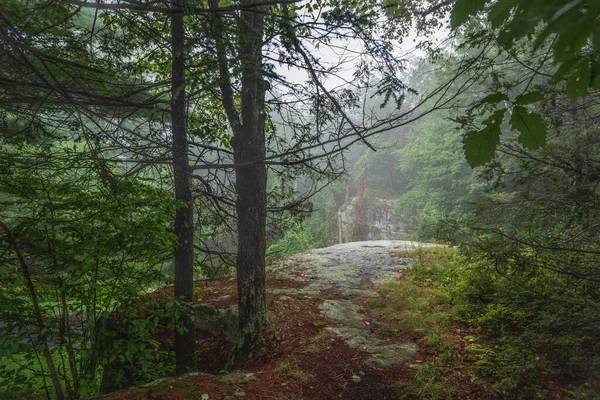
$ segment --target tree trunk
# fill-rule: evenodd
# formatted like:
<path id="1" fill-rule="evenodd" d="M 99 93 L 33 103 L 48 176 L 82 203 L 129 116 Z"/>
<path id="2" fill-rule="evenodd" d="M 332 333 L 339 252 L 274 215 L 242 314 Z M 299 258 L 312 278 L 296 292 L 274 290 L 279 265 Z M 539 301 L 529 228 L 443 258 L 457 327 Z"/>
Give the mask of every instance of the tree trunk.
<path id="1" fill-rule="evenodd" d="M 267 325 L 265 277 L 267 182 L 266 166 L 264 162 L 265 152 L 265 135 L 264 131 L 265 119 L 265 85 L 262 74 L 262 42 L 263 38 L 265 7 L 257 6 L 243 10 L 240 17 L 239 54 L 242 65 L 241 115 L 242 125 L 235 134 L 233 142 L 234 162 L 236 166 L 236 184 L 237 198 L 236 205 L 238 217 L 238 246 L 236 266 L 238 279 L 240 336 L 239 347 L 247 347 L 255 341 Z M 241 2 L 241 6 L 252 6 L 256 0 L 246 0 Z"/>
<path id="2" fill-rule="evenodd" d="M 178 205 L 176 212 L 174 231 L 178 241 L 178 245 L 175 254 L 175 297 L 185 302 L 193 303 L 193 218 L 192 195 L 190 185 L 190 173 L 188 155 L 185 85 L 184 24 L 181 0 L 174 0 L 172 4 L 175 11 L 172 15 L 171 22 L 172 72 L 172 85 L 171 118 L 173 149 L 173 166 L 175 195 Z M 176 372 L 182 374 L 195 370 L 195 327 L 190 317 L 182 314 L 180 321 L 185 331 L 176 330 L 175 337 Z"/>
<path id="3" fill-rule="evenodd" d="M 231 367 L 239 350 L 248 347 L 256 340 L 267 325 L 265 277 L 267 182 L 266 166 L 264 162 L 265 152 L 265 98 L 266 84 L 263 80 L 262 72 L 262 53 L 264 22 L 267 6 L 259 6 L 256 0 L 241 0 L 242 9 L 238 22 L 239 34 L 238 39 L 238 57 L 241 63 L 241 109 L 238 113 L 227 54 L 223 24 L 217 11 L 219 0 L 212 0 L 208 3 L 214 12 L 211 21 L 216 43 L 217 59 L 219 66 L 219 84 L 222 96 L 222 100 L 233 134 L 231 142 L 235 167 L 237 196 L 236 203 L 238 230 L 238 244 L 236 266 L 238 281 L 239 307 L 239 339 L 226 368 Z"/>
<path id="4" fill-rule="evenodd" d="M 367 184 L 367 170 L 365 169 L 360 177 L 357 182 L 357 198 L 354 211 L 355 215 L 354 222 L 354 227 L 352 235 L 352 240 L 356 241 L 367 240 L 364 236 L 365 232 L 365 226 L 364 203 L 364 194 L 366 190 Z"/>
<path id="5" fill-rule="evenodd" d="M 341 210 L 339 211 L 338 212 L 338 231 L 339 243 L 342 244 L 343 242 L 343 227 L 342 214 Z"/>

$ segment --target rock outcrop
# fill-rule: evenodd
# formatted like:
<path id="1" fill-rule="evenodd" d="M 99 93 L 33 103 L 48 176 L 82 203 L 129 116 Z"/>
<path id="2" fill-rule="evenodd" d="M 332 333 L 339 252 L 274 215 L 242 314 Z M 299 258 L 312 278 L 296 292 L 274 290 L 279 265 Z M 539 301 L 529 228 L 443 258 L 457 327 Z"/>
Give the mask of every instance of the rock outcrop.
<path id="1" fill-rule="evenodd" d="M 383 368 L 402 363 L 413 356 L 417 350 L 416 344 L 412 342 L 389 344 L 377 337 L 369 328 L 370 323 L 354 299 L 378 295 L 370 288 L 398 278 L 398 272 L 410 266 L 414 260 L 401 254 L 420 248 L 437 246 L 435 244 L 393 240 L 381 240 L 346 243 L 320 249 L 310 250 L 282 260 L 269 267 L 270 272 L 285 278 L 303 282 L 306 286 L 299 288 L 271 289 L 273 294 L 284 300 L 301 295 L 306 296 L 314 296 L 329 291 L 338 298 L 327 300 L 319 306 L 319 311 L 331 324 L 326 329 L 338 335 L 351 347 L 370 354 L 367 363 Z M 196 305 L 196 328 L 218 335 L 223 334 L 231 341 L 235 341 L 237 337 L 237 305 L 222 310 L 208 304 Z"/>
<path id="2" fill-rule="evenodd" d="M 210 304 L 194 304 L 195 318 L 194 322 L 197 329 L 208 332 L 214 335 L 219 335 L 224 334 L 230 342 L 236 342 L 238 337 L 238 322 L 239 314 L 237 305 L 234 305 L 225 309 L 219 309 Z"/>
<path id="3" fill-rule="evenodd" d="M 308 295 L 318 295 L 329 290 L 337 299 L 324 301 L 319 307 L 321 314 L 332 324 L 327 329 L 342 338 L 348 346 L 369 353 L 367 363 L 384 368 L 399 364 L 414 356 L 417 350 L 417 345 L 409 340 L 405 343 L 387 344 L 371 332 L 367 318 L 361 311 L 360 306 L 352 300 L 377 295 L 370 287 L 397 279 L 400 271 L 413 264 L 413 259 L 399 254 L 409 252 L 418 248 L 438 246 L 434 244 L 395 240 L 382 240 L 345 243 L 309 251 L 289 257 L 270 267 L 270 271 L 289 278 L 303 281 L 308 286 L 298 289 L 275 289 L 274 293 L 287 296 Z"/>
<path id="4" fill-rule="evenodd" d="M 355 197 L 342 207 L 342 213 L 343 235 L 347 240 L 357 241 L 362 240 L 399 240 L 406 239 L 413 230 L 412 224 L 401 220 L 397 217 L 397 212 L 399 201 L 392 199 L 385 199 L 369 196 L 365 196 L 360 205 L 357 197 Z"/>

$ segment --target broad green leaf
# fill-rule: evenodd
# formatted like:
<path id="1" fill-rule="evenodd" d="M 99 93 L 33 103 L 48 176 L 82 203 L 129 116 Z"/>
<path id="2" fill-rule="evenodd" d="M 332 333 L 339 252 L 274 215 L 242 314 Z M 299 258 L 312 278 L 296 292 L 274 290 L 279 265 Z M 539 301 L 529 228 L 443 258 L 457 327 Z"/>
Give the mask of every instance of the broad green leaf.
<path id="1" fill-rule="evenodd" d="M 572 99 L 578 98 L 587 95 L 588 91 L 591 81 L 591 68 L 590 64 L 589 59 L 581 59 L 576 66 L 577 69 L 575 73 L 568 78 L 566 86 L 566 92 L 568 96 Z"/>
<path id="2" fill-rule="evenodd" d="M 591 86 L 593 90 L 596 90 L 600 89 L 600 74 L 596 74 L 598 75 L 595 75 L 592 81 Z"/>
<path id="3" fill-rule="evenodd" d="M 551 84 L 556 84 L 563 80 L 573 69 L 577 61 L 577 59 L 571 59 L 560 64 L 559 68 L 557 70 L 554 74 L 550 81 Z"/>
<path id="4" fill-rule="evenodd" d="M 500 141 L 501 130 L 500 127 L 506 109 L 501 109 L 494 112 L 495 113 L 484 122 L 486 126 L 481 130 L 468 132 L 463 139 L 463 149 L 465 153 L 465 157 L 470 166 L 474 168 L 478 166 L 482 166 L 489 162 L 494 158 L 496 149 Z"/>
<path id="5" fill-rule="evenodd" d="M 496 92 L 485 97 L 481 100 L 480 99 L 479 104 L 494 104 L 498 103 L 502 101 L 508 101 L 509 97 L 506 95 L 500 92 Z"/>
<path id="6" fill-rule="evenodd" d="M 557 11 L 552 17 L 549 22 L 550 25 L 557 22 L 564 16 L 568 13 L 572 11 L 577 11 L 576 8 L 582 6 L 585 1 L 586 0 L 573 0 L 568 2 L 559 9 Z"/>
<path id="7" fill-rule="evenodd" d="M 588 42 L 589 22 L 585 21 L 578 25 L 574 25 L 567 30 L 560 33 L 557 38 L 552 47 L 555 61 L 562 62 L 570 59 L 579 55 L 582 49 Z"/>
<path id="8" fill-rule="evenodd" d="M 596 90 L 600 89 L 600 55 L 596 53 L 596 57 L 591 58 L 592 71 L 591 69 L 591 89 Z M 600 44 L 598 47 L 600 51 Z M 599 32 L 599 37 L 600 35 L 600 30 Z"/>
<path id="9" fill-rule="evenodd" d="M 527 105 L 536 102 L 545 100 L 543 94 L 537 91 L 533 91 L 535 92 L 529 92 L 524 94 L 520 96 L 515 100 L 515 104 L 520 105 Z"/>
<path id="10" fill-rule="evenodd" d="M 600 30 L 597 30 L 593 33 L 592 38 L 592 45 L 595 49 L 599 49 L 600 47 Z"/>
<path id="11" fill-rule="evenodd" d="M 463 147 L 466 159 L 470 166 L 473 168 L 484 165 L 493 159 L 499 140 L 501 132 L 499 126 L 490 126 L 478 131 L 472 131 L 467 133 L 463 140 Z"/>
<path id="12" fill-rule="evenodd" d="M 457 0 L 452 10 L 451 17 L 451 25 L 453 29 L 455 29 L 460 26 L 464 23 L 472 16 L 483 10 L 487 0 Z"/>
<path id="13" fill-rule="evenodd" d="M 524 148 L 532 150 L 542 147 L 546 144 L 547 127 L 545 122 L 539 114 L 533 113 L 529 113 L 525 107 L 515 106 L 512 111 L 512 115 L 510 120 L 510 124 L 513 130 L 517 130 L 520 134 L 518 138 L 518 141 Z"/>
<path id="14" fill-rule="evenodd" d="M 510 100 L 508 96 L 500 92 L 496 92 L 489 95 L 477 102 L 470 108 L 471 111 L 488 104 L 496 104 L 501 102 L 502 101 L 508 101 Z"/>
<path id="15" fill-rule="evenodd" d="M 494 29 L 498 28 L 510 17 L 511 11 L 516 5 L 516 0 L 498 0 L 490 9 L 488 15 L 488 19 Z"/>
<path id="16" fill-rule="evenodd" d="M 501 29 L 498 35 L 498 42 L 503 45 L 509 48 L 512 47 L 515 42 L 522 38 L 527 37 L 531 37 L 535 33 L 538 21 L 534 19 L 511 19 L 509 24 L 503 29 Z"/>

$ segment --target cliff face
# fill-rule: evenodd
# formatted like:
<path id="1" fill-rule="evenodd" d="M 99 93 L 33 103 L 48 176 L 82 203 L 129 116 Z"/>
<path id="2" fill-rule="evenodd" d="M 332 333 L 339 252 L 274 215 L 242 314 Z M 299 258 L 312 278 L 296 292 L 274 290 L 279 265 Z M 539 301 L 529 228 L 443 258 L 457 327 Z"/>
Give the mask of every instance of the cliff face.
<path id="1" fill-rule="evenodd" d="M 365 196 L 362 200 L 362 205 L 356 196 L 342 207 L 342 213 L 343 235 L 345 241 L 378 240 L 393 240 L 406 239 L 413 230 L 411 224 L 400 220 L 396 215 L 398 204 L 398 200 L 376 198 L 376 197 Z"/>

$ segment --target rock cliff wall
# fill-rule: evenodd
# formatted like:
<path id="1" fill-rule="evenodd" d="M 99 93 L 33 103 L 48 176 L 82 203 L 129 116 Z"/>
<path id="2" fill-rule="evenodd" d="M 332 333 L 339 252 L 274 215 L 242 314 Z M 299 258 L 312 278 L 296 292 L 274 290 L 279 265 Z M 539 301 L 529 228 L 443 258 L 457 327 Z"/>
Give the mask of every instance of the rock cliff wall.
<path id="1" fill-rule="evenodd" d="M 342 220 L 344 241 L 381 240 L 397 240 L 406 239 L 413 232 L 413 228 L 411 224 L 400 220 L 397 216 L 397 212 L 399 201 L 391 199 L 384 199 L 368 196 L 364 196 L 360 205 L 357 197 L 352 198 L 349 202 L 342 207 Z"/>

